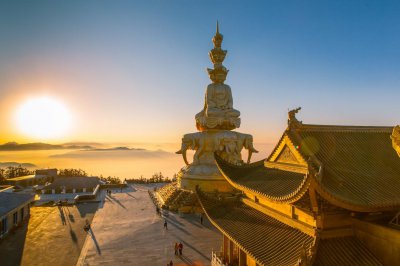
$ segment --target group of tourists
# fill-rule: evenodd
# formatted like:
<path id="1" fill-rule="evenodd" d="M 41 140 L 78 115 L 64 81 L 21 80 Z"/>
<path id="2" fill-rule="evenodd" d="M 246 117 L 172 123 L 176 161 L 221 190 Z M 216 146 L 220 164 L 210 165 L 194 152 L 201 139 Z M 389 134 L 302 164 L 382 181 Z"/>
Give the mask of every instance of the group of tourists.
<path id="1" fill-rule="evenodd" d="M 183 246 L 182 242 L 179 243 L 179 245 L 176 241 L 174 248 L 175 254 L 177 256 L 179 256 L 177 255 L 182 256 Z"/>
<path id="2" fill-rule="evenodd" d="M 174 246 L 175 256 L 182 256 L 183 246 L 182 242 L 179 242 L 179 244 L 176 242 Z M 167 266 L 173 266 L 173 261 L 171 260 L 168 264 L 167 262 Z"/>

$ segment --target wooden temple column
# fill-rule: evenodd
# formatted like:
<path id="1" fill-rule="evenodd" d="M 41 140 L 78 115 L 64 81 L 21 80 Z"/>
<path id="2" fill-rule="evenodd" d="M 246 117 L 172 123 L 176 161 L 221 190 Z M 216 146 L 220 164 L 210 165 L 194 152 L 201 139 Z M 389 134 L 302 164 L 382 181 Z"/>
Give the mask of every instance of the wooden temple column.
<path id="1" fill-rule="evenodd" d="M 228 261 L 229 263 L 233 263 L 234 259 L 234 243 L 230 240 L 229 239 L 228 252 Z"/>
<path id="2" fill-rule="evenodd" d="M 228 249 L 229 241 L 230 241 L 228 237 L 223 234 L 223 257 L 225 261 L 228 261 Z"/>
<path id="3" fill-rule="evenodd" d="M 239 249 L 239 266 L 246 266 L 247 264 L 247 254 L 241 249 Z"/>

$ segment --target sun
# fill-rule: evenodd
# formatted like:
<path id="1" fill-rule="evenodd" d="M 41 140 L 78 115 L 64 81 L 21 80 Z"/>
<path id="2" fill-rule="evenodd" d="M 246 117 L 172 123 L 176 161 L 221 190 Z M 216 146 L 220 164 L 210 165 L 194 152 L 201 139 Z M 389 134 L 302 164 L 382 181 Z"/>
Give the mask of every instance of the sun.
<path id="1" fill-rule="evenodd" d="M 17 127 L 21 133 L 34 138 L 41 139 L 52 139 L 61 137 L 67 133 L 71 123 L 71 115 L 69 111 L 63 103 L 51 97 L 36 97 L 23 102 L 17 109 L 15 119 Z"/>

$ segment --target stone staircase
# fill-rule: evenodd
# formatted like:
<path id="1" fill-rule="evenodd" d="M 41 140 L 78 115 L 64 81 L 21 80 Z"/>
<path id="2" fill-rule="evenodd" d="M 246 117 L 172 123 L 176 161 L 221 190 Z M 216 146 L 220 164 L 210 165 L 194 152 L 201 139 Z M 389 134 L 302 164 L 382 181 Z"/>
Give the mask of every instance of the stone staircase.
<path id="1" fill-rule="evenodd" d="M 172 182 L 160 188 L 156 191 L 156 193 L 161 203 L 161 205 L 168 204 L 173 199 L 171 198 L 175 198 L 175 197 L 178 192 L 178 190 L 176 182 Z"/>
<path id="2" fill-rule="evenodd" d="M 185 190 L 179 188 L 176 182 L 174 182 L 164 186 L 160 188 L 155 192 L 157 196 L 160 207 L 166 209 L 177 212 L 190 213 L 197 212 L 201 212 L 201 208 L 196 196 L 193 191 Z"/>

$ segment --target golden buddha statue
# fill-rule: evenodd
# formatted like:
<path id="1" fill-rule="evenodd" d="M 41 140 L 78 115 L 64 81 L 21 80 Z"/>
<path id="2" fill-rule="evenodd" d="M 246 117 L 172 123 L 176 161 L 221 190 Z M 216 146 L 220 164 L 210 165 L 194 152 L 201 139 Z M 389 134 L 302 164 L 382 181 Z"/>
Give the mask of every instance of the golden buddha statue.
<path id="1" fill-rule="evenodd" d="M 186 165 L 178 174 L 178 183 L 180 188 L 185 189 L 194 190 L 196 186 L 200 186 L 202 190 L 210 192 L 217 190 L 223 192 L 231 192 L 233 188 L 222 175 L 215 162 L 215 154 L 231 164 L 238 165 L 250 162 L 253 153 L 258 153 L 253 144 L 253 137 L 249 134 L 240 133 L 232 130 L 240 126 L 240 111 L 233 109 L 233 101 L 232 92 L 230 86 L 224 84 L 228 71 L 222 63 L 228 51 L 221 49 L 223 37 L 219 32 L 218 21 L 216 33 L 212 40 L 214 44 L 214 48 L 209 53 L 209 55 L 214 67 L 207 70 L 212 83 L 207 86 L 205 94 L 204 107 L 195 117 L 196 121 L 196 127 L 201 132 L 188 133 L 183 136 L 180 150 L 175 153 L 181 154 Z M 193 160 L 190 163 L 187 156 L 187 150 L 194 150 Z M 247 161 L 242 161 L 242 149 L 248 149 Z"/>
<path id="2" fill-rule="evenodd" d="M 233 101 L 231 89 L 229 85 L 224 84 L 228 71 L 222 64 L 227 52 L 226 50 L 222 50 L 221 45 L 223 37 L 219 32 L 218 22 L 217 24 L 217 30 L 215 35 L 212 40 L 214 44 L 214 48 L 209 53 L 210 58 L 214 65 L 214 69 L 207 69 L 209 76 L 213 83 L 208 85 L 205 94 L 205 102 L 203 110 L 196 115 L 196 125 L 199 130 L 202 131 L 209 129 L 222 129 L 231 130 L 240 126 L 240 111 L 233 109 Z"/>

